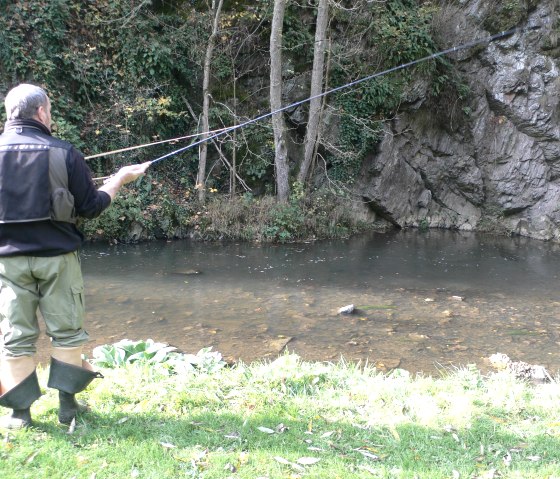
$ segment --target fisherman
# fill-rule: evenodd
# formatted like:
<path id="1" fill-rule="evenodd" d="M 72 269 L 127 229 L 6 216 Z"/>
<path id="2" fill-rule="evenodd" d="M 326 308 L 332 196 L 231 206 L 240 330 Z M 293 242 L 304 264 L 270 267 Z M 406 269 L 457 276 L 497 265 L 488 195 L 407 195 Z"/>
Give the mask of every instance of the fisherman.
<path id="1" fill-rule="evenodd" d="M 79 254 L 83 236 L 76 226 L 77 217 L 96 218 L 108 207 L 121 187 L 143 175 L 151 162 L 123 167 L 97 189 L 81 153 L 70 144 L 51 136 L 51 101 L 42 88 L 31 84 L 21 84 L 9 91 L 5 99 L 7 119 L 0 140 L 0 406 L 12 409 L 12 413 L 0 418 L 0 427 L 11 429 L 31 426 L 30 406 L 41 394 L 35 367 L 36 342 L 40 333 L 37 314 L 39 308 L 52 346 L 48 386 L 59 391 L 59 422 L 69 425 L 81 408 L 74 395 L 83 390 L 94 378 L 101 377 L 82 357 L 82 349 L 89 337 L 84 327 L 84 293 Z"/>

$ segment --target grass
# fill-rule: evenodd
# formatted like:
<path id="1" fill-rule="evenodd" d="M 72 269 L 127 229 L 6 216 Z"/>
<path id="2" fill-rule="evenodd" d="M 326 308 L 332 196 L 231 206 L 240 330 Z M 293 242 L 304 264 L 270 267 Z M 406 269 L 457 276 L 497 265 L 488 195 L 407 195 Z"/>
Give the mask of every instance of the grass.
<path id="1" fill-rule="evenodd" d="M 370 367 L 342 362 L 337 364 L 304 362 L 294 355 L 287 354 L 272 362 L 236 365 L 207 372 L 199 369 L 171 375 L 165 365 L 138 362 L 114 369 L 102 369 L 105 379 L 96 381 L 81 395 L 93 410 L 79 418 L 74 431 L 56 423 L 57 402 L 54 390 L 45 390 L 45 395 L 33 405 L 35 426 L 27 431 L 0 432 L 0 470 L 2 479 L 43 478 L 55 479 L 148 478 L 267 479 L 286 478 L 428 478 L 433 479 L 560 478 L 560 383 L 534 385 L 523 383 L 504 372 L 483 375 L 473 367 L 441 372 L 441 377 L 413 376 L 400 369 L 385 375 Z M 41 384 L 46 384 L 46 371 L 40 371 Z"/>

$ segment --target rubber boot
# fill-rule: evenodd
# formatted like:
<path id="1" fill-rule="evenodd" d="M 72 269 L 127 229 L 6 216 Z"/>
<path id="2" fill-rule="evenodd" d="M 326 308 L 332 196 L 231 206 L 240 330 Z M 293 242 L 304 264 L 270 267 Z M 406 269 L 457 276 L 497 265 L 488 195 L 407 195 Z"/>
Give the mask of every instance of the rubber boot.
<path id="1" fill-rule="evenodd" d="M 12 414 L 0 418 L 0 428 L 9 429 L 17 429 L 29 427 L 32 423 L 30 408 L 33 402 L 41 396 L 41 392 L 38 381 L 37 375 L 35 369 L 33 372 L 17 385 L 0 396 L 0 406 L 6 407 L 12 409 Z"/>
<path id="2" fill-rule="evenodd" d="M 48 382 L 48 387 L 59 390 L 59 400 L 60 404 L 58 416 L 60 424 L 70 424 L 77 414 L 87 409 L 80 405 L 75 398 L 75 394 L 82 391 L 96 378 L 104 378 L 101 373 L 91 370 L 88 363 L 83 362 L 83 367 L 61 361 L 51 356 L 50 370 Z"/>

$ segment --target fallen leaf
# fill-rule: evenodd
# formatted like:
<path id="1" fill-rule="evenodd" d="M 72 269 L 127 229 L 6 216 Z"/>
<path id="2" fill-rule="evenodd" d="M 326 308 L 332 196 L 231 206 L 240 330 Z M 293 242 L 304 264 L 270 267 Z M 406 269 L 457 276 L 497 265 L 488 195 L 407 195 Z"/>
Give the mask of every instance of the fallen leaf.
<path id="1" fill-rule="evenodd" d="M 367 466 L 361 465 L 357 468 L 364 470 L 377 477 L 379 477 L 378 475 L 379 471 L 373 469 Z"/>
<path id="2" fill-rule="evenodd" d="M 356 451 L 363 455 L 363 456 L 375 461 L 381 460 L 380 459 L 380 457 L 365 450 L 360 449 L 356 449 Z"/>
<path id="3" fill-rule="evenodd" d="M 75 432 L 76 426 L 76 422 L 75 417 L 73 417 L 68 429 L 67 434 L 72 434 Z"/>
<path id="4" fill-rule="evenodd" d="M 269 434 L 274 434 L 275 432 L 274 430 L 263 426 L 259 426 L 257 429 L 262 432 Z"/>
<path id="5" fill-rule="evenodd" d="M 289 461 L 281 457 L 275 455 L 274 459 L 278 462 L 289 466 L 301 472 L 305 471 L 305 468 L 304 468 L 298 464 Z"/>
<path id="6" fill-rule="evenodd" d="M 160 445 L 165 448 L 168 449 L 176 448 L 176 446 L 170 443 L 164 442 L 160 442 Z"/>
<path id="7" fill-rule="evenodd" d="M 297 461 L 295 461 L 299 464 L 306 465 L 311 465 L 315 464 L 321 460 L 320 458 L 308 457 L 304 457 L 297 459 Z"/>

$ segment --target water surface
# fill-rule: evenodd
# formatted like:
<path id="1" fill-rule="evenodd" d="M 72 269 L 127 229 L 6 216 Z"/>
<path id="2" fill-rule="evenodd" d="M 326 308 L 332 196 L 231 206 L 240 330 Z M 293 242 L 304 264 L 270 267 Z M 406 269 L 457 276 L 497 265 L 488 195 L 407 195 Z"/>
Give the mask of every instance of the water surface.
<path id="1" fill-rule="evenodd" d="M 429 232 L 409 231 L 368 235 L 348 240 L 285 245 L 205 244 L 180 241 L 111 246 L 103 244 L 86 245 L 83 252 L 83 268 L 86 285 L 87 328 L 93 339 L 86 349 L 89 355 L 94 346 L 124 339 L 152 339 L 172 344 L 185 352 L 195 352 L 210 345 L 231 361 L 275 358 L 284 347 L 307 360 L 337 361 L 342 357 L 351 361 L 367 361 L 383 369 L 399 367 L 415 372 L 435 373 L 442 368 L 475 364 L 483 370 L 489 368 L 486 358 L 499 351 L 516 360 L 545 365 L 553 375 L 560 369 L 558 350 L 560 339 L 560 302 L 558 298 L 560 262 L 560 246 L 522 238 L 501 238 L 477 234 L 434 230 Z M 351 315 L 338 315 L 338 309 L 352 303 L 357 310 Z M 44 352 L 48 342 L 42 338 L 41 348 Z"/>

